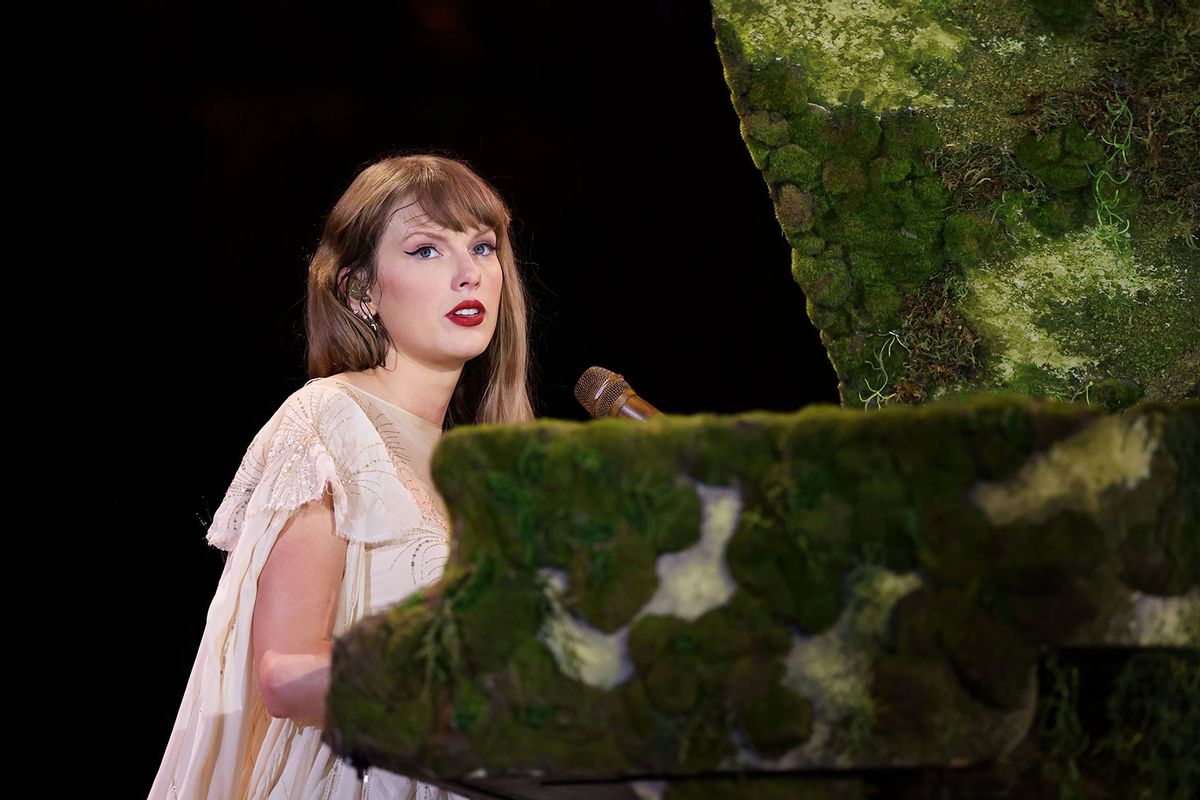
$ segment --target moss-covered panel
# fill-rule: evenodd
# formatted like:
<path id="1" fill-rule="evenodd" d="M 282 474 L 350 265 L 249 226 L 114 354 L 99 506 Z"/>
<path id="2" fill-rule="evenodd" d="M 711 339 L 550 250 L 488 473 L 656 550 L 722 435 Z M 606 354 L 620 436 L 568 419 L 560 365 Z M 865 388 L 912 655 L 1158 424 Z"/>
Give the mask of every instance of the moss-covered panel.
<path id="1" fill-rule="evenodd" d="M 1200 159 L 1200 9 L 1185 0 L 1063 3 L 969 0 L 713 0 L 715 39 L 747 146 L 770 191 L 783 232 L 794 249 L 790 268 L 837 372 L 843 405 L 873 409 L 1000 387 L 1118 410 L 1143 398 L 1168 402 L 1200 395 Z"/>
<path id="2" fill-rule="evenodd" d="M 452 511 L 457 544 L 443 580 L 350 632 L 336 643 L 328 734 L 339 749 L 393 769 L 432 776 L 691 774 L 699 771 L 971 763 L 999 756 L 1021 743 L 1033 716 L 1037 655 L 1045 646 L 1106 645 L 1200 646 L 1200 446 L 1200 402 L 1141 404 L 1121 414 L 999 395 L 951 404 L 885 408 L 877 415 L 819 405 L 794 414 L 662 416 L 638 425 L 619 420 L 476 426 L 447 433 L 434 455 L 433 477 Z"/>

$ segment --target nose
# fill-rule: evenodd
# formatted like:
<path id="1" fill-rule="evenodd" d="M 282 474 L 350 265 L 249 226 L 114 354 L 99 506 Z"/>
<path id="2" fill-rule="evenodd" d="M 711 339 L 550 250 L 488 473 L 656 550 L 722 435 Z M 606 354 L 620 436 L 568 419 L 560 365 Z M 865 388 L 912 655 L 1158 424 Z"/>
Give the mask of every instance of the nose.
<path id="1" fill-rule="evenodd" d="M 481 280 L 482 272 L 473 255 L 469 252 L 460 259 L 457 277 L 457 284 L 459 287 L 466 286 L 478 286 Z"/>

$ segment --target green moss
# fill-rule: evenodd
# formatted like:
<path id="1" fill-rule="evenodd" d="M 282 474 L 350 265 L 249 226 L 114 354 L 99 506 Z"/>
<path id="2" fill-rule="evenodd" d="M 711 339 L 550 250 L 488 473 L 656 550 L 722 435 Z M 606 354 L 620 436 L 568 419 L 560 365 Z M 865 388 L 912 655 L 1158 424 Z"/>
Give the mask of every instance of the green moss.
<path id="1" fill-rule="evenodd" d="M 1058 297 L 1026 314 L 1026 307 L 1043 299 L 1029 290 L 1015 303 L 988 297 L 963 308 L 972 339 L 980 343 L 977 368 L 918 379 L 900 375 L 892 393 L 901 402 L 917 402 L 976 385 L 981 389 L 1004 385 L 1029 367 L 1046 372 L 1045 388 L 1066 399 L 1094 402 L 1090 389 L 1109 379 L 1143 388 L 1153 397 L 1186 397 L 1185 374 L 1200 358 L 1189 356 L 1185 340 L 1200 330 L 1200 321 L 1185 308 L 1200 305 L 1185 265 L 1191 254 L 1184 245 L 1196 214 L 1186 187 L 1194 187 L 1195 93 L 1185 78 L 1194 61 L 1189 12 L 1178 4 L 1044 4 L 935 3 L 851 5 L 835 0 L 800 7 L 787 0 L 754 5 L 725 0 L 713 6 L 722 58 L 802 66 L 810 97 L 829 106 L 799 105 L 787 117 L 787 138 L 822 163 L 821 184 L 808 187 L 815 205 L 802 208 L 804 230 L 788 238 L 806 256 L 818 252 L 797 246 L 803 233 L 846 247 L 852 281 L 862 288 L 893 281 L 893 288 L 914 293 L 940 269 L 942 256 L 968 268 L 1048 249 L 1047 235 L 1078 251 L 1081 238 L 1111 239 L 1112 249 L 1130 248 L 1137 266 L 1172 273 L 1173 289 L 1128 303 L 1074 286 L 1060 307 Z M 878 289 L 848 298 L 839 315 L 816 309 L 813 322 L 842 338 L 879 332 L 881 322 L 895 323 L 894 300 Z M 861 362 L 830 355 L 839 368 L 840 394 L 850 403 L 871 375 Z M 886 70 L 898 62 L 917 88 L 892 103 L 879 104 L 879 80 L 896 87 Z M 933 20 L 948 38 L 933 37 L 947 47 L 912 48 L 914 30 L 934 35 Z M 955 217 L 940 239 L 947 210 L 988 218 L 990 231 Z M 1005 311 L 984 325 L 976 312 L 983 306 Z M 1050 21 L 1073 35 L 1034 35 Z M 1107 392 L 1104 407 L 1115 408 L 1127 400 Z M 1144 334 L 1150 330 L 1166 334 L 1162 342 Z M 832 55 L 858 41 L 856 52 Z M 855 72 L 853 82 L 829 78 Z M 1013 282 L 1029 280 L 1019 268 Z"/>
<path id="2" fill-rule="evenodd" d="M 841 575 L 849 566 L 849 560 L 839 561 L 834 553 L 821 553 L 811 561 L 794 545 L 781 547 L 770 543 L 770 529 L 760 527 L 752 533 L 740 533 L 730 542 L 728 554 L 731 572 L 738 583 L 767 602 L 773 610 L 808 631 L 820 631 L 832 624 L 840 606 L 838 591 Z M 776 564 L 764 565 L 763 559 L 777 558 Z"/>
<path id="3" fill-rule="evenodd" d="M 789 116 L 789 136 L 792 142 L 803 147 L 819 159 L 824 160 L 837 152 L 836 144 L 826 133 L 831 117 L 830 112 L 822 106 L 809 104 L 796 113 Z"/>
<path id="4" fill-rule="evenodd" d="M 1039 645 L 1067 641 L 1084 625 L 1096 618 L 1102 603 L 1124 590 L 1107 582 L 1092 581 L 1070 573 L 1061 568 L 1049 567 L 1038 570 L 1029 570 L 1025 576 L 1025 582 L 1037 586 L 1037 591 L 1031 590 L 1027 594 L 1013 593 L 1006 595 L 1005 602 L 1012 619 L 1027 639 Z"/>
<path id="5" fill-rule="evenodd" d="M 826 161 L 822 167 L 821 182 L 824 189 L 832 194 L 843 194 L 862 191 L 867 185 L 867 179 L 861 161 L 849 155 L 838 154 Z"/>
<path id="6" fill-rule="evenodd" d="M 860 547 L 870 547 L 873 556 L 894 570 L 907 570 L 915 567 L 915 556 L 911 541 L 906 534 L 911 510 L 910 501 L 905 486 L 891 474 L 884 474 L 882 469 L 880 473 L 858 481 L 854 494 L 855 526 L 868 533 L 860 538 Z"/>
<path id="7" fill-rule="evenodd" d="M 729 677 L 729 703 L 756 752 L 764 757 L 778 757 L 809 739 L 812 733 L 812 704 L 781 684 L 784 668 L 780 660 L 750 656 L 739 660 L 733 667 Z"/>
<path id="8" fill-rule="evenodd" d="M 932 177 L 924 177 L 913 180 L 913 190 L 916 196 L 921 202 L 938 210 L 943 209 L 949 201 L 949 193 L 939 179 Z"/>
<path id="9" fill-rule="evenodd" d="M 776 147 L 771 153 L 765 176 L 770 184 L 780 183 L 791 184 L 807 189 L 815 187 L 820 180 L 821 166 L 819 159 L 799 145 L 787 144 Z"/>
<path id="10" fill-rule="evenodd" d="M 631 723 L 644 740 L 659 742 L 657 752 L 644 753 L 647 765 L 662 769 L 677 765 L 692 769 L 708 768 L 733 752 L 732 739 L 725 723 L 727 713 L 724 702 L 729 670 L 727 663 L 714 663 L 702 657 L 705 647 L 720 647 L 720 643 L 706 638 L 719 629 L 709 625 L 702 631 L 678 618 L 659 615 L 645 615 L 631 627 L 628 639 L 629 653 L 639 676 L 621 687 L 625 707 L 631 718 Z"/>
<path id="11" fill-rule="evenodd" d="M 981 511 L 973 506 L 935 503 L 924 508 L 920 515 L 921 540 L 918 546 L 918 556 L 923 568 L 939 586 L 965 587 L 979 577 L 981 559 L 987 559 L 990 540 L 983 534 L 989 527 L 987 519 Z M 971 463 L 970 454 L 965 454 L 965 465 L 969 470 Z"/>
<path id="12" fill-rule="evenodd" d="M 872 666 L 870 694 L 875 712 L 873 731 L 876 736 L 897 744 L 906 744 L 919 751 L 915 758 L 920 758 L 925 752 L 937 753 L 956 733 L 942 721 L 943 709 L 960 704 L 962 691 L 945 661 L 936 658 L 911 659 L 885 655 L 876 659 Z"/>
<path id="13" fill-rule="evenodd" d="M 850 262 L 858 274 L 868 271 L 877 271 L 881 257 L 886 255 L 887 247 L 894 239 L 893 231 L 897 221 L 886 204 L 873 200 L 862 201 L 856 196 L 856 202 L 839 207 L 835 218 L 829 221 L 825 231 L 843 243 L 848 251 Z"/>
<path id="14" fill-rule="evenodd" d="M 1016 156 L 1018 163 L 1046 183 L 1050 188 L 1062 191 L 1068 191 L 1089 186 L 1092 181 L 1088 166 L 1103 163 L 1105 156 L 1103 145 L 1088 136 L 1087 131 L 1076 122 L 1052 130 L 1041 136 L 1032 135 L 1025 138 L 1017 145 Z"/>
<path id="15" fill-rule="evenodd" d="M 779 464 L 771 467 L 762 493 L 755 492 L 748 495 L 738 528 L 727 547 L 726 556 L 730 571 L 738 584 L 762 600 L 776 613 L 787 617 L 806 630 L 819 631 L 834 623 L 841 603 L 838 588 L 854 557 L 853 551 L 843 539 L 849 508 L 844 502 L 822 491 L 833 476 L 814 465 L 799 462 Z"/>
<path id="16" fill-rule="evenodd" d="M 967 296 L 959 309 L 989 343 L 984 365 L 992 380 L 1030 394 L 1052 394 L 1064 399 L 1091 400 L 1083 395 L 1088 379 L 1097 375 L 1148 385 L 1151 376 L 1163 375 L 1170 365 L 1193 349 L 1200 321 L 1196 299 L 1200 294 L 1200 273 L 1181 272 L 1177 264 L 1145 264 L 1089 228 L 1053 240 L 1035 241 L 1020 258 L 992 265 L 987 263 L 965 269 Z"/>
<path id="17" fill-rule="evenodd" d="M 685 714 L 696 705 L 701 687 L 695 664 L 690 660 L 676 657 L 662 659 L 651 665 L 645 677 L 646 690 L 648 699 L 655 708 L 663 713 L 676 716 Z"/>
<path id="18" fill-rule="evenodd" d="M 834 108 L 828 124 L 824 129 L 824 135 L 839 152 L 845 153 L 857 159 L 864 160 L 872 158 L 878 151 L 882 132 L 880 123 L 874 112 L 858 103 L 851 103 Z"/>
<path id="19" fill-rule="evenodd" d="M 793 0 L 779 0 L 765 4 L 726 0 L 714 0 L 714 18 L 730 21 L 748 58 L 759 64 L 780 57 L 805 66 L 811 76 L 814 94 L 828 103 L 847 98 L 856 90 L 860 92 L 866 105 L 873 110 L 907 104 L 931 105 L 946 101 L 924 89 L 910 73 L 913 63 L 938 59 L 951 61 L 964 40 L 953 26 L 946 26 L 919 3 L 896 4 L 874 0 L 850 3 L 839 0 L 821 0 L 804 3 Z"/>
<path id="20" fill-rule="evenodd" d="M 494 578 L 497 562 L 494 556 L 485 551 L 479 551 L 476 555 L 474 563 L 456 583 L 456 590 L 451 598 L 452 608 L 454 612 L 462 612 L 476 605 L 486 594 Z M 422 599 L 419 593 L 410 596 L 406 603 Z"/>
<path id="21" fill-rule="evenodd" d="M 790 184 L 785 184 L 779 187 L 776 200 L 777 218 L 785 234 L 790 239 L 798 237 L 811 229 L 819 213 L 816 200 L 812 195 Z"/>
<path id="22" fill-rule="evenodd" d="M 885 645 L 888 651 L 910 659 L 937 659 L 943 655 L 937 639 L 938 622 L 940 611 L 936 597 L 930 587 L 922 586 L 901 598 L 893 610 L 886 635 Z"/>
<path id="23" fill-rule="evenodd" d="M 803 289 L 806 285 L 811 285 L 822 272 L 815 257 L 802 254 L 797 250 L 793 250 L 791 263 L 792 263 L 791 271 L 794 281 Z"/>
<path id="24" fill-rule="evenodd" d="M 611 633 L 623 626 L 653 595 L 658 585 L 655 569 L 655 553 L 646 537 L 627 526 L 623 526 L 611 540 L 577 550 L 570 567 L 569 596 L 586 620 L 601 631 Z"/>
<path id="25" fill-rule="evenodd" d="M 938 604 L 943 610 L 937 634 L 938 642 L 954 666 L 959 679 L 970 692 L 992 706 L 1004 709 L 1015 709 L 1021 701 L 1037 659 L 1037 649 L 1014 625 L 970 600 L 969 596 L 952 590 L 946 590 L 938 594 Z"/>
<path id="26" fill-rule="evenodd" d="M 488 701 L 487 696 L 478 684 L 472 681 L 467 681 L 457 686 L 452 722 L 455 729 L 464 733 L 469 733 L 474 724 L 487 713 Z"/>
<path id="27" fill-rule="evenodd" d="M 538 701 L 555 706 L 570 706 L 572 702 L 585 700 L 595 695 L 605 695 L 570 678 L 562 672 L 552 654 L 544 643 L 535 638 L 527 638 L 513 651 L 507 664 L 494 675 L 508 684 L 504 696 L 512 698 L 516 706 L 521 707 Z"/>
<path id="28" fill-rule="evenodd" d="M 1200 505 L 1196 501 L 1195 490 L 1184 490 L 1184 502 L 1174 503 L 1160 509 L 1156 519 L 1136 525 L 1130 530 L 1120 548 L 1124 579 L 1132 586 L 1142 591 L 1160 595 L 1172 595 L 1181 593 L 1196 585 L 1200 569 L 1200 547 L 1196 534 L 1196 521 Z"/>
<path id="29" fill-rule="evenodd" d="M 881 122 L 881 146 L 884 154 L 899 161 L 911 161 L 915 164 L 922 162 L 925 154 L 942 145 L 942 138 L 937 127 L 927 116 L 912 109 L 901 109 L 884 112 Z"/>
<path id="30" fill-rule="evenodd" d="M 715 41 L 722 63 L 727 84 L 730 88 L 734 105 L 739 114 L 747 115 L 749 110 L 743 97 L 752 84 L 753 69 L 748 59 L 740 38 L 734 25 L 724 18 L 714 17 L 713 22 Z"/>
<path id="31" fill-rule="evenodd" d="M 752 109 L 787 114 L 794 114 L 806 106 L 808 101 L 802 68 L 776 59 L 754 70 L 749 88 L 746 94 L 746 99 Z"/>
<path id="32" fill-rule="evenodd" d="M 974 758 L 993 753 L 1026 721 L 1027 680 L 1038 648 L 1105 635 L 1129 613 L 1120 577 L 1152 593 L 1191 591 L 1200 568 L 1197 543 L 1188 526 L 1200 513 L 1200 405 L 1141 404 L 1116 417 L 1080 404 L 1040 403 L 992 394 L 955 405 L 887 409 L 869 416 L 818 405 L 792 416 L 758 411 L 730 423 L 703 415 L 632 425 L 546 421 L 505 430 L 482 427 L 444 437 L 436 457 L 439 469 L 468 460 L 447 493 L 479 501 L 493 485 L 504 489 L 472 515 L 494 529 L 476 538 L 471 561 L 450 564 L 439 590 L 373 618 L 338 642 L 340 679 L 330 710 L 351 747 L 367 739 L 442 769 L 595 770 L 658 772 L 715 768 L 736 755 L 734 732 L 758 754 L 774 757 L 808 742 L 817 761 Z M 658 578 L 643 568 L 638 587 L 619 584 L 626 564 L 655 562 L 654 538 L 632 520 L 686 519 L 693 542 L 701 520 L 690 476 L 740 488 L 742 515 L 724 554 L 737 591 L 692 621 L 662 614 L 637 616 L 625 639 L 632 673 L 610 691 L 574 679 L 539 639 L 547 601 L 537 571 L 507 557 L 509 544 L 495 529 L 518 533 L 495 512 L 517 486 L 540 520 L 554 518 L 541 504 L 545 486 L 569 493 L 560 470 L 571 470 L 579 485 L 608 480 L 622 499 L 595 511 L 572 500 L 571 512 L 613 523 L 597 537 L 572 536 L 568 590 L 595 594 L 577 607 L 581 616 L 605 616 L 614 630 L 642 609 Z M 888 336 L 855 343 L 857 349 L 885 348 L 885 364 L 893 369 L 902 347 L 887 356 Z M 534 538 L 535 567 L 549 566 L 558 551 Z M 1189 624 L 1182 604 L 1169 643 Z M 809 741 L 816 720 L 825 723 L 821 740 Z M 518 477 L 509 486 L 494 479 L 506 472 Z"/>
<path id="33" fill-rule="evenodd" d="M 793 155 L 811 168 L 811 159 L 822 158 L 820 185 L 810 193 L 786 183 L 776 192 L 776 209 L 781 227 L 794 247 L 792 276 L 806 293 L 806 306 L 813 325 L 835 338 L 853 333 L 855 328 L 887 329 L 896 326 L 904 298 L 896 285 L 915 290 L 941 267 L 941 234 L 948 194 L 940 181 L 919 167 L 918 159 L 941 142 L 935 127 L 925 118 L 912 112 L 887 114 L 882 121 L 860 103 L 852 102 L 829 111 L 810 105 L 790 118 L 790 136 L 795 143 L 779 149 L 766 176 L 769 181 L 781 180 Z M 860 359 L 846 363 L 851 373 L 860 372 Z"/>
<path id="34" fill-rule="evenodd" d="M 1092 0 L 1030 0 L 1038 15 L 1052 30 L 1059 32 L 1065 32 L 1077 30 L 1090 21 L 1096 19 Z"/>
<path id="35" fill-rule="evenodd" d="M 678 617 L 654 614 L 646 614 L 641 617 L 631 626 L 628 636 L 628 647 L 630 657 L 639 670 L 648 670 L 660 653 L 669 650 L 683 653 L 695 648 L 695 639 L 691 636 L 687 622 Z"/>
<path id="36" fill-rule="evenodd" d="M 975 459 L 977 478 L 988 481 L 999 481 L 1008 479 L 1027 462 L 1033 451 L 1034 443 L 1030 410 L 1020 405 L 1003 409 L 996 426 L 982 426 L 970 432 L 971 450 Z"/>
<path id="37" fill-rule="evenodd" d="M 1044 753 L 1040 774 L 1058 785 L 1060 793 L 1068 796 L 1082 794 L 1078 760 L 1087 750 L 1089 741 L 1079 716 L 1080 670 L 1062 664 L 1056 653 L 1052 651 L 1046 654 L 1045 661 L 1050 685 L 1044 690 L 1036 711 L 1036 732 L 1044 746 L 1040 748 Z"/>
<path id="38" fill-rule="evenodd" d="M 756 168 L 763 171 L 767 170 L 772 149 L 770 146 L 761 143 L 754 140 L 748 140 L 747 145 L 751 158 L 752 162 Z"/>
<path id="39" fill-rule="evenodd" d="M 966 77 L 965 70 L 955 62 L 941 58 L 931 58 L 916 61 L 911 68 L 912 75 L 921 85 L 927 87 L 953 79 L 961 80 Z"/>
<path id="40" fill-rule="evenodd" d="M 511 659 L 504 669 L 486 674 L 481 680 L 490 701 L 489 712 L 478 716 L 470 727 L 469 739 L 480 764 L 490 771 L 538 769 L 565 770 L 585 775 L 590 771 L 618 769 L 625 759 L 617 744 L 634 733 L 627 728 L 628 722 L 608 694 L 576 682 L 562 674 L 549 651 L 537 640 L 528 640 L 513 652 Z M 592 736 L 591 726 L 602 726 L 613 733 L 614 739 Z"/>
<path id="41" fill-rule="evenodd" d="M 707 662 L 727 661 L 755 653 L 782 655 L 790 646 L 790 638 L 786 629 L 776 625 L 767 605 L 754 596 L 744 591 L 738 591 L 723 605 L 710 610 L 695 620 L 692 629 L 697 639 L 699 651 Z"/>
<path id="42" fill-rule="evenodd" d="M 849 273 L 842 260 L 834 258 L 819 258 L 813 259 L 794 254 L 793 261 L 793 273 L 804 292 L 815 304 L 828 308 L 835 308 L 840 306 L 850 297 L 853 287 Z"/>
<path id="43" fill-rule="evenodd" d="M 823 307 L 816 304 L 810 296 L 805 301 L 806 312 L 809 319 L 818 330 L 825 330 L 837 327 L 844 327 L 845 314 L 840 309 Z"/>
<path id="44" fill-rule="evenodd" d="M 1054 510 L 1059 512 L 1048 518 L 1032 524 L 1006 526 L 991 534 L 993 542 L 990 548 L 993 560 L 990 570 L 996 586 L 1015 591 L 1044 592 L 1065 581 L 1069 575 L 1095 574 L 1105 556 L 1100 549 L 1091 545 L 1104 534 L 1091 515 L 1074 509 L 1056 509 L 1052 506 L 1043 505 L 1034 512 L 1043 517 Z M 1089 490 L 1079 486 L 1076 492 L 1083 493 Z M 1053 448 L 1046 453 L 1048 457 L 1058 450 Z"/>
<path id="45" fill-rule="evenodd" d="M 989 256 L 994 250 L 999 237 L 999 232 L 989 220 L 975 214 L 959 212 L 951 215 L 946 221 L 944 231 L 946 256 L 960 264 L 973 266 L 978 264 Z"/>
<path id="46" fill-rule="evenodd" d="M 793 246 L 797 254 L 809 256 L 813 256 L 821 254 L 825 249 L 825 240 L 818 236 L 812 235 L 796 237 L 793 242 Z"/>
<path id="47" fill-rule="evenodd" d="M 626 514 L 634 530 L 642 530 L 656 555 L 686 548 L 698 542 L 702 513 L 699 498 L 689 481 L 676 481 L 667 488 L 652 479 L 653 473 L 647 473 L 639 478 L 634 472 L 633 479 L 625 482 L 625 495 L 628 502 Z"/>
<path id="48" fill-rule="evenodd" d="M 1144 396 L 1144 389 L 1135 382 L 1116 378 L 1110 378 L 1097 382 L 1091 391 L 1092 400 L 1110 411 L 1119 411 L 1131 406 Z"/>
<path id="49" fill-rule="evenodd" d="M 737 751 L 728 724 L 728 712 L 720 702 L 710 701 L 699 705 L 693 713 L 685 718 L 680 728 L 678 763 L 680 770 L 690 773 L 710 772 L 733 757 Z"/>
<path id="50" fill-rule="evenodd" d="M 1200 789 L 1200 758 L 1194 745 L 1200 738 L 1200 658 L 1196 651 L 1173 653 L 1141 653 L 1130 658 L 1119 676 L 1108 704 L 1108 715 L 1113 728 L 1107 740 L 1114 765 L 1124 769 L 1130 777 L 1125 782 L 1129 789 L 1154 797 L 1194 797 Z"/>
<path id="51" fill-rule="evenodd" d="M 468 656 L 476 669 L 486 671 L 500 667 L 515 648 L 535 635 L 540 626 L 543 614 L 543 599 L 531 577 L 523 572 L 498 569 L 486 578 L 487 584 L 479 586 L 478 591 L 486 593 L 487 601 L 474 603 L 455 613 L 461 638 L 467 643 Z"/>
<path id="52" fill-rule="evenodd" d="M 864 286 L 863 300 L 867 311 L 875 319 L 882 321 L 892 319 L 901 306 L 901 298 L 899 292 L 889 286 L 882 284 Z M 881 323 L 880 327 L 891 327 Z"/>
<path id="53" fill-rule="evenodd" d="M 869 168 L 870 179 L 873 187 L 878 187 L 882 184 L 893 184 L 902 181 L 911 172 L 911 161 L 893 158 L 889 156 L 881 156 L 871 161 Z"/>
<path id="54" fill-rule="evenodd" d="M 780 114 L 766 111 L 757 111 L 742 120 L 743 136 L 756 141 L 771 148 L 778 148 L 788 142 L 788 123 L 787 118 Z"/>
<path id="55" fill-rule="evenodd" d="M 1065 199 L 1058 199 L 1047 201 L 1033 206 L 1028 213 L 1029 220 L 1041 232 L 1051 236 L 1060 236 L 1066 232 L 1078 229 L 1090 221 L 1092 216 L 1087 204 L 1079 200 Z"/>

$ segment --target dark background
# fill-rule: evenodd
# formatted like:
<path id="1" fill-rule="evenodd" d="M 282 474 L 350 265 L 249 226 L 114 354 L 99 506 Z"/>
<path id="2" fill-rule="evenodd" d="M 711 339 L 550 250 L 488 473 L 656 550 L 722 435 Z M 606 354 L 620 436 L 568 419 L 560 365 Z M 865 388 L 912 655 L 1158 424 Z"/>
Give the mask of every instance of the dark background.
<path id="1" fill-rule="evenodd" d="M 253 4 L 143 2 L 110 12 L 94 38 L 84 23 L 56 52 L 71 68 L 71 94 L 58 102 L 49 137 L 55 165 L 86 192 L 56 195 L 54 211 L 76 222 L 68 304 L 85 334 L 71 345 L 85 354 L 61 372 L 69 379 L 48 406 L 86 395 L 85 426 L 101 429 L 100 460 L 87 463 L 77 506 L 82 524 L 113 531 L 105 540 L 119 564 L 87 598 L 101 598 L 124 616 L 110 694 L 96 696 L 97 711 L 129 732 L 111 740 L 134 764 L 116 774 L 122 796 L 143 797 L 157 768 L 192 664 L 223 561 L 203 536 L 253 434 L 306 378 L 302 318 L 305 271 L 325 214 L 361 167 L 397 148 L 425 148 L 464 159 L 501 191 L 515 213 L 514 244 L 535 304 L 531 320 L 538 416 L 586 421 L 572 394 L 573 383 L 592 364 L 619 371 L 642 396 L 664 412 L 733 414 L 753 409 L 794 410 L 814 402 L 837 403 L 836 379 L 789 272 L 790 251 L 775 219 L 769 194 L 742 141 L 714 41 L 709 5 L 701 0 L 659 0 L 631 5 L 555 0 L 488 2 L 297 3 L 280 0 Z"/>

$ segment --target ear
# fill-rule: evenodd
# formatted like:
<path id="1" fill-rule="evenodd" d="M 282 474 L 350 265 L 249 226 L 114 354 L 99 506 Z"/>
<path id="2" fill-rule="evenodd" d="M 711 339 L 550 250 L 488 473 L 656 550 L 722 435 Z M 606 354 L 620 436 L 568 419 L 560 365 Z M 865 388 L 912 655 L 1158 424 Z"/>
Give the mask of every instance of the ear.
<path id="1" fill-rule="evenodd" d="M 361 274 L 351 272 L 351 267 L 343 267 L 338 274 L 339 289 L 346 296 L 348 305 L 351 311 L 362 318 L 368 319 L 374 316 L 373 304 L 369 298 L 369 293 L 361 280 Z M 362 297 L 355 296 L 361 292 Z"/>

